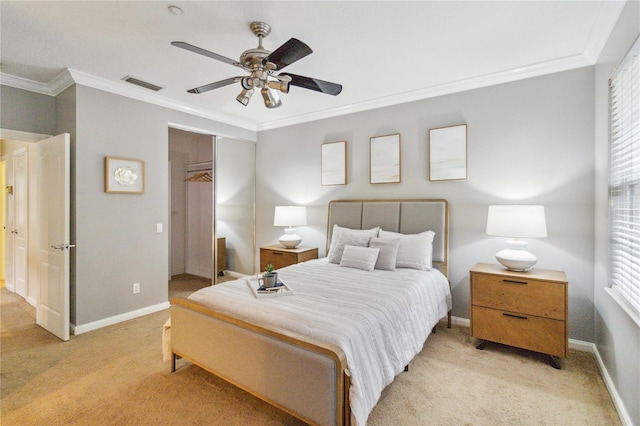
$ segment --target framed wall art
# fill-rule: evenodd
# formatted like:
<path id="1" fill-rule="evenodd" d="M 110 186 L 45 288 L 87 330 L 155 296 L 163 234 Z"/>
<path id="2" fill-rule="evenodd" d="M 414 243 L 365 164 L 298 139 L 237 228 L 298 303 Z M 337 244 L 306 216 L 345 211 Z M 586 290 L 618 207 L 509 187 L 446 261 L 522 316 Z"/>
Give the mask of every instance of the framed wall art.
<path id="1" fill-rule="evenodd" d="M 321 146 L 321 185 L 325 186 L 332 185 L 344 185 L 347 183 L 346 170 L 346 141 L 335 142 L 323 143 Z"/>
<path id="2" fill-rule="evenodd" d="M 400 134 L 390 134 L 392 135 L 378 136 L 370 138 L 370 184 L 391 183 L 397 183 L 401 182 L 401 141 Z"/>
<path id="3" fill-rule="evenodd" d="M 429 130 L 429 181 L 458 180 L 467 179 L 467 125 L 463 124 Z"/>
<path id="4" fill-rule="evenodd" d="M 132 159 L 112 157 L 105 157 L 105 192 L 112 193 L 140 194 L 144 193 L 144 182 L 145 164 L 143 160 Z"/>

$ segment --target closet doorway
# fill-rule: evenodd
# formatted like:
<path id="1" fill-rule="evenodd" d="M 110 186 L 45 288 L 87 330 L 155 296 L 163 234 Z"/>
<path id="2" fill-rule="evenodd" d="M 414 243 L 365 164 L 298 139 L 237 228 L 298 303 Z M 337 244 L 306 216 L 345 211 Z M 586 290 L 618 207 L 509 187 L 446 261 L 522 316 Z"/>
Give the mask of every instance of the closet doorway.
<path id="1" fill-rule="evenodd" d="M 205 279 L 210 284 L 254 273 L 255 269 L 255 143 L 173 128 L 169 128 L 169 233 L 169 280 L 197 277 L 202 283 Z"/>
<path id="2" fill-rule="evenodd" d="M 214 281 L 216 273 L 212 259 L 216 254 L 212 247 L 213 223 L 213 196 L 214 186 L 213 182 L 214 136 L 169 128 L 169 160 L 170 192 L 169 196 L 170 212 L 169 230 L 170 251 L 170 278 L 187 274 Z"/>

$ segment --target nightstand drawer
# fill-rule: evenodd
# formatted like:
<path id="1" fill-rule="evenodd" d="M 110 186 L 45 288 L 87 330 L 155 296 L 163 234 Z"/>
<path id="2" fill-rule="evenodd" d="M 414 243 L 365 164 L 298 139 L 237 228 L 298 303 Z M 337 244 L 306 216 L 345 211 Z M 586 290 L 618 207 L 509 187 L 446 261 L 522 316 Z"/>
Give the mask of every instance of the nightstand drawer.
<path id="1" fill-rule="evenodd" d="M 267 264 L 272 264 L 275 270 L 288 266 L 318 258 L 318 249 L 310 247 L 299 247 L 291 249 L 284 248 L 279 245 L 260 247 L 260 271 L 264 271 Z"/>
<path id="2" fill-rule="evenodd" d="M 264 250 L 263 252 L 261 249 L 261 263 L 265 263 L 262 269 L 268 264 L 272 264 L 276 270 L 284 267 L 298 263 L 298 254 L 281 251 Z"/>
<path id="3" fill-rule="evenodd" d="M 564 296 L 565 288 L 564 284 L 525 278 L 482 274 L 472 274 L 472 283 L 473 305 L 477 305 L 491 308 L 560 320 L 565 320 L 565 300 Z"/>
<path id="4" fill-rule="evenodd" d="M 565 322 L 557 320 L 510 312 L 477 306 L 472 307 L 473 336 L 482 339 L 505 344 L 560 357 L 566 357 L 566 347 Z"/>

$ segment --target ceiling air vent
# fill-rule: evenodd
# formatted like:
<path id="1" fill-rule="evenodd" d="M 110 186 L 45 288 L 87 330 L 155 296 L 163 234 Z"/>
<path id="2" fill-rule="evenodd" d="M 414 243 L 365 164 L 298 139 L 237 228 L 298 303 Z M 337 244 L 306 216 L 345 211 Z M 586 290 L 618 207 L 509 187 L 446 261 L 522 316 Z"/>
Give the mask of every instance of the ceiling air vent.
<path id="1" fill-rule="evenodd" d="M 135 85 L 154 91 L 158 91 L 163 89 L 162 87 L 143 81 L 130 76 L 125 76 L 122 80 Z"/>

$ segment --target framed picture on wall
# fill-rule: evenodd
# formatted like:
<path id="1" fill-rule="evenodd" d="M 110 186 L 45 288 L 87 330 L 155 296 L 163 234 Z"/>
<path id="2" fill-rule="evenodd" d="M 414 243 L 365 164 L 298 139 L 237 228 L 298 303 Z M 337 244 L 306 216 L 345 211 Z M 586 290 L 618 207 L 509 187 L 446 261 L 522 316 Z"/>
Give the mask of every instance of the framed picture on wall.
<path id="1" fill-rule="evenodd" d="M 431 129 L 429 131 L 429 181 L 458 180 L 467 179 L 467 124 Z"/>
<path id="2" fill-rule="evenodd" d="M 332 185 L 344 185 L 347 183 L 346 170 L 346 141 L 335 142 L 323 143 L 321 146 L 321 185 L 325 186 Z"/>
<path id="3" fill-rule="evenodd" d="M 397 183 L 401 182 L 401 143 L 400 134 L 390 134 L 392 135 L 378 136 L 370 138 L 370 184 L 391 183 Z"/>
<path id="4" fill-rule="evenodd" d="M 105 157 L 105 192 L 112 193 L 140 194 L 144 193 L 144 184 L 145 162 L 142 160 L 112 157 Z"/>

